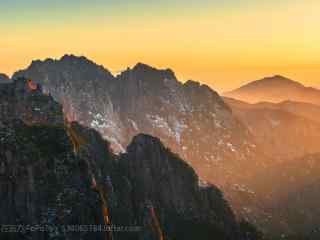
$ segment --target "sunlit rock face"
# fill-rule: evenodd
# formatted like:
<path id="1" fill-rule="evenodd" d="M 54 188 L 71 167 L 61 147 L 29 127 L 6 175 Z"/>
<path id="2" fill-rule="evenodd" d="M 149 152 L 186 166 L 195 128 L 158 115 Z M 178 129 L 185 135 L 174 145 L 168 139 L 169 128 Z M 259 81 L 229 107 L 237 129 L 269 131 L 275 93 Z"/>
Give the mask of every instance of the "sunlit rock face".
<path id="1" fill-rule="evenodd" d="M 69 119 L 76 120 L 99 131 L 104 137 L 110 141 L 113 149 L 118 152 L 124 152 L 131 138 L 138 133 L 146 133 L 158 137 L 175 152 L 188 161 L 194 167 L 201 177 L 222 186 L 245 176 L 258 164 L 257 155 L 258 150 L 248 130 L 235 118 L 230 109 L 223 101 L 218 94 L 207 86 L 194 81 L 189 81 L 182 83 L 177 80 L 173 71 L 169 69 L 161 70 L 139 63 L 131 69 L 129 68 L 114 78 L 109 71 L 85 58 L 66 55 L 59 60 L 34 61 L 27 69 L 17 72 L 13 77 L 25 76 L 44 86 L 44 90 L 49 91 L 54 98 L 63 104 L 66 115 Z"/>

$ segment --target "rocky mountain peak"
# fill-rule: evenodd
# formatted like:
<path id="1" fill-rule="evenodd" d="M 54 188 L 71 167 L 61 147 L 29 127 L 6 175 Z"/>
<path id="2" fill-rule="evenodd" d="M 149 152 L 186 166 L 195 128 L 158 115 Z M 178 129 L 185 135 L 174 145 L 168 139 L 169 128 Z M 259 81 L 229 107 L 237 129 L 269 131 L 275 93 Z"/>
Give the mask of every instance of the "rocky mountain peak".
<path id="1" fill-rule="evenodd" d="M 131 70 L 131 72 L 136 76 L 140 78 L 157 79 L 163 80 L 166 79 L 172 79 L 177 80 L 177 79 L 174 72 L 170 69 L 158 69 L 149 65 L 142 63 L 138 62 Z"/>
<path id="2" fill-rule="evenodd" d="M 84 56 L 78 56 L 71 54 L 67 54 L 63 56 L 58 60 L 56 60 L 56 61 L 61 63 L 62 65 L 65 64 L 84 65 L 82 66 L 88 65 L 94 67 L 99 67 L 97 68 L 103 67 L 98 65 L 97 64 Z M 107 69 L 106 71 L 108 71 Z"/>
<path id="3" fill-rule="evenodd" d="M 91 80 L 95 80 L 97 75 L 105 80 L 113 80 L 115 79 L 109 70 L 105 69 L 102 65 L 98 65 L 92 61 L 83 56 L 77 56 L 70 54 L 71 55 L 66 54 L 59 59 L 48 58 L 44 60 L 34 60 L 28 68 L 27 67 L 28 71 L 24 70 L 17 71 L 12 78 L 22 77 L 31 78 L 36 82 L 40 83 L 47 88 L 47 84 L 46 79 L 48 74 L 55 71 L 59 72 L 56 78 L 55 82 L 66 81 L 70 81 L 69 76 L 73 75 L 69 73 L 75 71 L 78 73 L 77 76 L 78 82 L 82 82 L 83 75 L 87 78 L 94 78 Z M 41 75 L 38 79 L 33 77 L 35 72 Z"/>
<path id="4" fill-rule="evenodd" d="M 77 56 L 73 54 L 66 54 L 62 56 L 60 60 L 61 61 L 80 61 L 80 60 L 88 62 L 93 62 L 89 60 L 84 56 Z"/>

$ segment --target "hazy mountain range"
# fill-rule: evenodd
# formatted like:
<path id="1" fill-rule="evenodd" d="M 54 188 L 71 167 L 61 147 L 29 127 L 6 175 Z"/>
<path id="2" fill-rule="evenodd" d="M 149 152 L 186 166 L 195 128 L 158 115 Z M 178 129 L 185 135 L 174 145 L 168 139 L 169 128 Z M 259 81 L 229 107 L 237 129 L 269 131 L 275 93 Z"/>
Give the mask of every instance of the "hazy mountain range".
<path id="1" fill-rule="evenodd" d="M 232 109 L 234 114 L 245 124 L 259 145 L 263 148 L 265 153 L 274 159 L 281 161 L 289 160 L 311 154 L 319 151 L 320 133 L 320 124 L 318 116 L 320 116 L 320 106 L 306 103 L 292 102 L 287 101 L 276 104 L 277 103 L 267 103 L 251 104 L 237 100 L 228 98 L 224 98 L 224 99 Z"/>
<path id="2" fill-rule="evenodd" d="M 237 183 L 240 178 L 246 177 L 250 172 L 249 168 L 253 168 L 263 164 L 264 160 L 257 161 L 258 157 L 262 156 L 247 128 L 235 117 L 230 108 L 216 92 L 207 86 L 191 80 L 184 83 L 178 81 L 171 69 L 159 70 L 145 64 L 139 63 L 132 68 L 124 71 L 117 76 L 113 76 L 108 70 L 83 57 L 78 57 L 67 55 L 58 60 L 34 61 L 27 69 L 14 73 L 13 78 L 24 76 L 42 85 L 57 101 L 61 102 L 68 117 L 86 126 L 90 126 L 98 131 L 109 141 L 116 152 L 123 152 L 133 136 L 139 133 L 146 133 L 158 137 L 168 146 L 191 164 L 203 179 L 221 186 L 232 183 Z"/>
<path id="3" fill-rule="evenodd" d="M 110 158 L 120 158 L 125 167 L 125 179 L 130 175 L 128 185 L 138 184 L 139 191 L 147 191 L 144 202 L 150 197 L 157 201 L 161 199 L 157 209 L 164 209 L 160 224 L 176 224 L 181 220 L 184 227 L 195 222 L 186 222 L 184 217 L 176 222 L 171 222 L 166 217 L 173 208 L 174 220 L 179 208 L 186 209 L 185 202 L 199 193 L 198 187 L 189 190 L 190 195 L 179 191 L 176 187 L 172 187 L 172 192 L 166 192 L 164 179 L 171 179 L 179 169 L 172 166 L 178 164 L 167 160 L 173 158 L 182 158 L 194 168 L 199 177 L 185 183 L 184 171 L 167 184 L 188 189 L 189 184 L 205 187 L 214 183 L 220 188 L 231 205 L 238 219 L 245 218 L 269 234 L 298 234 L 309 235 L 317 229 L 318 219 L 310 207 L 319 197 L 317 187 L 317 162 L 319 149 L 320 131 L 319 115 L 320 111 L 319 90 L 305 87 L 301 84 L 281 76 L 277 76 L 256 81 L 227 94 L 224 98 L 207 86 L 191 80 L 181 83 L 171 69 L 159 69 L 140 63 L 114 76 L 105 68 L 83 57 L 67 55 L 57 60 L 52 59 L 33 61 L 30 66 L 15 73 L 11 79 L 25 77 L 34 81 L 28 83 L 32 90 L 36 84 L 46 98 L 54 99 L 62 104 L 65 116 L 69 122 L 76 121 L 82 125 L 97 130 L 110 144 Z M 3 116 L 22 119 L 25 123 L 50 119 L 58 113 L 58 109 L 51 111 L 49 105 L 42 101 L 38 103 L 32 99 L 22 103 L 6 99 L 1 107 L 7 111 Z M 229 238 L 240 239 L 239 224 L 231 223 L 235 230 L 230 230 L 232 237 L 224 234 L 229 231 L 222 227 L 221 236 Z M 220 207 L 200 218 L 194 211 L 190 215 L 209 225 L 213 223 L 209 220 Z M 206 200 L 194 203 L 192 207 L 198 209 L 200 205 L 220 204 L 217 197 L 215 204 Z M 122 211 L 139 208 L 136 202 L 142 200 L 133 193 L 132 206 Z M 231 213 L 221 215 L 220 222 L 235 221 Z M 90 153 L 94 160 L 102 154 L 94 151 Z M 309 223 L 298 228 L 296 224 L 305 220 Z M 153 188 L 164 189 L 157 195 Z M 196 227 L 192 229 L 192 234 L 201 230 Z M 46 114 L 41 115 L 38 109 L 44 109 Z M 116 195 L 120 202 L 124 195 Z M 136 166 L 129 166 L 131 161 L 136 162 Z M 118 164 L 112 163 L 113 168 L 118 168 Z M 164 153 L 164 146 L 170 147 Z M 164 178 L 158 178 L 161 171 Z M 212 211 L 207 208 L 198 211 Z M 173 234 L 168 227 L 168 235 Z M 180 157 L 175 156 L 172 152 L 178 153 Z M 22 98 L 30 99 L 28 94 Z M 140 211 L 136 216 L 141 219 Z M 2 82 L 9 79 L 4 76 Z M 131 221 L 138 221 L 133 216 Z M 310 158 L 314 159 L 310 166 Z M 175 202 L 167 205 L 167 201 Z M 303 206 L 303 202 L 311 204 Z M 221 209 L 228 209 L 227 205 Z M 148 161 L 155 165 L 150 166 Z"/>
<path id="4" fill-rule="evenodd" d="M 250 110 L 251 109 L 264 109 L 279 110 L 288 112 L 305 118 L 314 121 L 320 122 L 319 118 L 318 117 L 320 113 L 320 106 L 315 104 L 293 101 L 288 100 L 278 103 L 265 102 L 261 102 L 253 104 L 250 104 L 246 102 L 232 98 L 224 97 L 224 101 L 228 103 L 231 106 L 236 109 Z"/>

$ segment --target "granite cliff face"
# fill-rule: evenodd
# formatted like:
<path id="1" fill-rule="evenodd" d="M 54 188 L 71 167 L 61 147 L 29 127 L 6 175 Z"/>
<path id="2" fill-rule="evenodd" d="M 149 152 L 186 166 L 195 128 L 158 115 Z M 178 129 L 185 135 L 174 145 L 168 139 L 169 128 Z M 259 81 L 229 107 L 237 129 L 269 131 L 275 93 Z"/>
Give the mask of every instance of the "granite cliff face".
<path id="1" fill-rule="evenodd" d="M 48 106 L 48 109 L 61 110 L 61 106 L 48 96 L 42 95 L 47 101 L 32 101 L 35 94 L 39 98 L 41 87 L 20 88 L 19 95 L 12 94 L 15 85 L 24 86 L 29 81 L 20 79 L 4 89 L 10 89 L 11 94 L 4 95 L 9 106 L 13 108 L 12 115 L 0 115 L 0 207 L 1 211 L 0 224 L 23 226 L 15 232 L 1 231 L 1 239 L 194 239 L 242 239 L 242 234 L 231 210 L 218 188 L 200 181 L 193 169 L 185 162 L 165 147 L 158 138 L 141 134 L 133 138 L 125 153 L 115 156 L 110 150 L 110 144 L 95 130 L 82 126 L 75 122 L 64 122 L 62 111 L 54 111 L 54 117 L 49 118 L 51 112 L 42 110 L 41 118 L 29 108 L 30 112 L 17 112 L 16 107 L 31 101 L 34 107 Z M 91 229 L 92 225 L 97 226 L 102 225 L 122 227 L 122 231 L 102 231 Z M 85 228 L 79 231 L 79 225 Z"/>

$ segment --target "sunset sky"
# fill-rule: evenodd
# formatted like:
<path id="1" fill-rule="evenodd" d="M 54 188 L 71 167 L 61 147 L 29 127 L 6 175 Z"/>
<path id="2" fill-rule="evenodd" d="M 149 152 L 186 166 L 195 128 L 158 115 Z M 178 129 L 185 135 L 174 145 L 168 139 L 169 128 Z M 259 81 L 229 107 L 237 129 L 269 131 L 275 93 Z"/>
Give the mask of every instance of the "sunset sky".
<path id="1" fill-rule="evenodd" d="M 47 1 L 38 0 L 0 0 L 0 27 L 1 31 L 0 46 L 0 72 L 11 74 L 18 69 L 27 67 L 33 59 L 58 58 L 67 53 L 86 56 L 115 73 L 138 62 L 143 62 L 161 68 L 173 68 L 180 80 L 194 79 L 208 84 L 219 91 L 229 90 L 249 81 L 276 74 L 281 74 L 302 82 L 309 86 L 320 87 L 320 0 L 314 0 L 189 0 L 162 0 L 158 1 L 144 0 L 64 0 Z"/>

